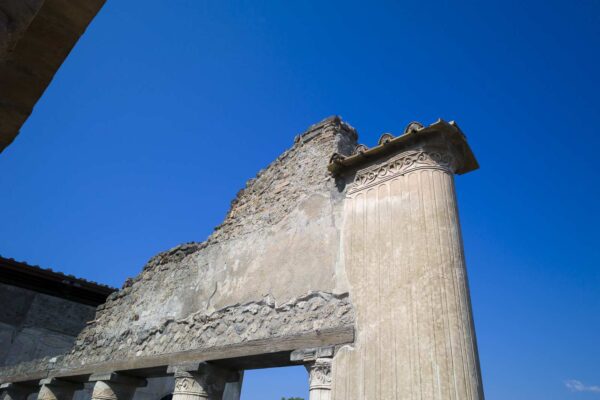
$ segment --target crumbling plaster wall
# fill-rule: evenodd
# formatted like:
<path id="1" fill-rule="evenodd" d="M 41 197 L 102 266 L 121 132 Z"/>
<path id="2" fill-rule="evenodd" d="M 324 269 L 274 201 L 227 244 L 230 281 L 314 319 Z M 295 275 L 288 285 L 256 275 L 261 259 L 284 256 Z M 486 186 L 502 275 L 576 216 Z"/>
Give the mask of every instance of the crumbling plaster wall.
<path id="1" fill-rule="evenodd" d="M 343 199 L 339 184 L 326 170 L 332 153 L 349 154 L 356 145 L 356 131 L 335 117 L 323 121 L 296 138 L 293 146 L 247 184 L 246 188 L 238 193 L 225 220 L 205 242 L 185 244 L 152 258 L 137 277 L 127 281 L 122 290 L 110 296 L 105 304 L 99 307 L 95 320 L 81 334 L 72 353 L 65 358 L 65 366 L 71 367 L 86 363 L 140 356 L 234 343 L 286 334 L 296 334 L 320 329 L 352 325 L 354 316 L 347 294 L 348 286 L 340 264 L 340 233 Z"/>

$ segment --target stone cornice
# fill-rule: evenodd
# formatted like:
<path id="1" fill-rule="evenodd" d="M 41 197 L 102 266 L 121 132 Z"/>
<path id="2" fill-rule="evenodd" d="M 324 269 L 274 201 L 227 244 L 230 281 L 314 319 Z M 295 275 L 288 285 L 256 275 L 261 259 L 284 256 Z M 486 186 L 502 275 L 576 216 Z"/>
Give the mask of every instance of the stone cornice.
<path id="1" fill-rule="evenodd" d="M 400 153 L 418 148 L 423 148 L 433 145 L 447 148 L 454 159 L 454 173 L 463 174 L 478 169 L 479 165 L 466 141 L 465 136 L 455 122 L 449 123 L 440 119 L 426 128 L 416 121 L 409 124 L 402 135 L 395 137 L 388 133 L 382 135 L 377 146 L 369 148 L 363 145 L 358 145 L 354 153 L 350 157 L 337 154 L 332 155 L 328 169 L 334 175 L 349 175 L 359 169 Z"/>

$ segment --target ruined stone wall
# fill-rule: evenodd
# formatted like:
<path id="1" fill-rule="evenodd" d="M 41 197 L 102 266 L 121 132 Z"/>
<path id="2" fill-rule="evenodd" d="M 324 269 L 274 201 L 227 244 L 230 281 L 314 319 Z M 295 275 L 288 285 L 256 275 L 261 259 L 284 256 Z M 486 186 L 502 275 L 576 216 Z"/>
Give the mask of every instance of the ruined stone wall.
<path id="1" fill-rule="evenodd" d="M 356 135 L 353 129 L 335 117 L 323 121 L 296 138 L 293 146 L 247 184 L 246 188 L 239 192 L 225 220 L 205 242 L 185 244 L 153 257 L 138 276 L 127 281 L 122 290 L 110 296 L 105 304 L 99 307 L 95 318 L 79 336 L 71 353 L 59 361 L 60 367 L 71 368 L 86 364 L 241 343 L 252 340 L 299 334 L 343 326 L 353 326 L 354 315 L 347 293 L 347 284 L 340 270 L 340 228 L 343 197 L 335 179 L 327 172 L 327 164 L 333 152 L 348 154 L 355 145 Z"/>
<path id="2" fill-rule="evenodd" d="M 138 276 L 127 281 L 121 291 L 113 293 L 78 337 L 72 350 L 59 358 L 47 358 L 0 370 L 0 382 L 34 381 L 47 376 L 62 378 L 111 371 L 149 371 L 169 374 L 187 362 L 196 365 L 209 360 L 235 370 L 304 362 L 311 374 L 311 398 L 356 399 L 424 398 L 429 399 L 484 400 L 454 186 L 454 176 L 478 169 L 478 164 L 457 124 L 440 120 L 426 127 L 411 122 L 402 135 L 383 134 L 376 147 L 357 146 L 355 131 L 335 117 L 323 121 L 296 138 L 293 146 L 246 185 L 233 202 L 225 220 L 204 243 L 188 243 L 153 257 Z"/>
<path id="3" fill-rule="evenodd" d="M 92 320 L 95 312 L 94 307 L 10 285 L 0 283 L 0 365 L 13 365 L 23 361 L 62 354 L 70 349 L 74 342 L 76 337 L 85 326 L 87 321 Z"/>

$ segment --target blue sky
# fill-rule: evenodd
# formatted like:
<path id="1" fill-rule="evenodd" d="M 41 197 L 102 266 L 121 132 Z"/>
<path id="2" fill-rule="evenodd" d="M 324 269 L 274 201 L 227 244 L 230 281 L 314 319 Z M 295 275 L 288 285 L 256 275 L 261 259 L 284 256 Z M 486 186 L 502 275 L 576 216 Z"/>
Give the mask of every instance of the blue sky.
<path id="1" fill-rule="evenodd" d="M 325 117 L 336 113 L 358 129 L 362 142 L 372 146 L 383 131 L 399 134 L 412 119 L 429 124 L 440 118 L 456 120 L 465 131 L 482 169 L 456 179 L 486 397 L 490 400 L 541 400 L 600 399 L 600 323 L 599 180 L 597 170 L 600 69 L 600 2 L 592 1 L 337 2 L 229 1 L 108 1 L 64 64 L 13 144 L 0 155 L 0 254 L 116 286 L 137 273 L 152 255 L 183 242 L 204 240 L 225 215 L 230 201 L 247 180 L 293 143 L 293 136 Z M 243 397 L 248 400 L 307 394 L 305 371 L 298 369 L 248 372 Z"/>

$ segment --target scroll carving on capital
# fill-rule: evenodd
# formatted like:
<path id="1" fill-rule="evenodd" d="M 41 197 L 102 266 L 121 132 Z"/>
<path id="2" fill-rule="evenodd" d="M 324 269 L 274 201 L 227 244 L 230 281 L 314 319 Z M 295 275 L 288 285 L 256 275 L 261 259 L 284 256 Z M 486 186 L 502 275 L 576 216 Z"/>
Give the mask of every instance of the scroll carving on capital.
<path id="1" fill-rule="evenodd" d="M 202 373 L 186 372 L 180 371 L 175 376 L 175 385 L 173 395 L 173 399 L 176 400 L 197 398 L 202 399 L 220 399 L 225 388 L 226 378 L 224 375 L 215 373 Z"/>
<path id="2" fill-rule="evenodd" d="M 440 169 L 452 173 L 454 169 L 455 159 L 449 152 L 440 150 L 417 150 L 402 153 L 383 162 L 358 171 L 348 192 L 350 194 L 370 187 L 393 178 L 400 176 L 419 169 Z"/>
<path id="3" fill-rule="evenodd" d="M 306 367 L 309 373 L 309 384 L 310 390 L 320 389 L 321 390 L 330 390 L 332 385 L 332 381 L 331 370 L 332 360 L 328 358 L 318 358 L 312 363 L 307 365 Z"/>
<path id="4" fill-rule="evenodd" d="M 207 393 L 204 389 L 199 383 L 198 380 L 191 377 L 177 377 L 175 382 L 174 395 L 186 395 L 190 394 L 195 395 L 207 395 Z"/>

